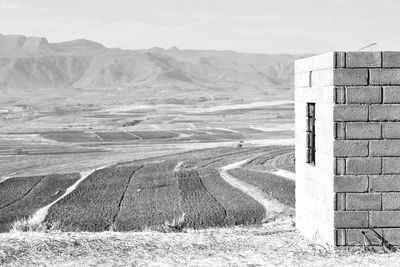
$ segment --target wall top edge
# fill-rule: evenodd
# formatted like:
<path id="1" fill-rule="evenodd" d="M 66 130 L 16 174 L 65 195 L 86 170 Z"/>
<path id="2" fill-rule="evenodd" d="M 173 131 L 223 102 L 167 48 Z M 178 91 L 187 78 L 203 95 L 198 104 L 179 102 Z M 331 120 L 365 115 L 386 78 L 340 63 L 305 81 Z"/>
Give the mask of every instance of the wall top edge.
<path id="1" fill-rule="evenodd" d="M 367 67 L 400 67 L 400 51 L 385 50 L 381 51 L 334 51 L 301 59 L 295 61 L 295 73 L 303 72 L 326 69 L 338 68 L 342 68 Z"/>
<path id="2" fill-rule="evenodd" d="M 328 52 L 330 53 L 326 53 L 309 57 L 301 59 L 296 60 L 295 63 L 295 71 L 296 73 L 316 70 L 334 68 L 336 64 L 336 56 L 338 52 Z"/>

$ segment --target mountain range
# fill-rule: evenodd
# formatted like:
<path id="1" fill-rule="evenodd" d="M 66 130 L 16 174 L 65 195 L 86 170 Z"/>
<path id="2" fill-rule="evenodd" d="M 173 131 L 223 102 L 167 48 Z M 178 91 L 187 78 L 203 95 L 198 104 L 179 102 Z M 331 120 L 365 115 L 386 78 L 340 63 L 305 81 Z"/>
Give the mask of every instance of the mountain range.
<path id="1" fill-rule="evenodd" d="M 307 56 L 306 55 L 272 54 L 256 54 L 240 53 L 232 51 L 208 51 L 182 50 L 175 47 L 168 49 L 156 48 L 137 50 L 128 50 L 116 48 L 107 48 L 99 43 L 82 39 L 56 43 L 49 43 L 47 39 L 42 37 L 28 37 L 20 35 L 0 35 L 0 89 L 26 89 L 33 90 L 39 88 L 76 88 L 84 90 L 111 90 L 117 88 L 121 88 L 133 90 L 137 88 L 156 87 L 170 87 L 182 89 L 189 88 L 211 88 L 217 90 L 231 88 L 276 88 L 280 90 L 291 90 L 293 83 L 293 63 L 295 59 Z"/>

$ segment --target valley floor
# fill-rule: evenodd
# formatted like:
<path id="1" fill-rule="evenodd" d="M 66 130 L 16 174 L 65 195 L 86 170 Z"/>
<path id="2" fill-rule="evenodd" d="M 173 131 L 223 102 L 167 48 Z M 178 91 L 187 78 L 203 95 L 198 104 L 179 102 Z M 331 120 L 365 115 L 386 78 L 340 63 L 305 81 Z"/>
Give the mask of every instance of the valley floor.
<path id="1" fill-rule="evenodd" d="M 400 253 L 378 254 L 364 253 L 359 249 L 335 251 L 309 243 L 296 232 L 293 217 L 281 217 L 291 213 L 282 212 L 276 221 L 260 224 L 272 212 L 223 178 L 256 187 L 268 199 L 274 199 L 286 207 L 286 211 L 294 210 L 295 198 L 294 194 L 295 182 L 291 177 L 280 177 L 294 172 L 294 164 L 293 145 L 293 104 L 280 102 L 275 105 L 238 103 L 230 101 L 228 107 L 221 101 L 213 101 L 204 105 L 146 105 L 145 109 L 133 102 L 125 108 L 112 109 L 115 105 L 84 105 L 79 103 L 51 110 L 20 108 L 15 113 L 0 117 L 1 132 L 0 137 L 0 232 L 9 230 L 11 223 L 18 219 L 30 218 L 37 211 L 54 203 L 46 212 L 48 220 L 68 232 L 41 229 L 42 232 L 10 232 L 0 234 L 0 266 L 260 266 L 339 266 L 360 265 L 375 266 L 400 264 Z M 150 230 L 178 218 L 183 215 L 187 227 L 183 231 L 166 233 Z M 99 168 L 101 166 L 111 166 L 87 176 L 66 198 L 60 198 L 84 176 L 82 172 Z M 222 168 L 238 162 L 237 168 Z M 69 228 L 63 222 L 74 223 L 74 228 Z"/>
<path id="2" fill-rule="evenodd" d="M 122 233 L 114 232 L 90 233 L 86 232 L 76 233 L 55 232 L 45 233 L 9 233 L 1 235 L 0 244 L 0 265 L 5 266 L 382 266 L 395 265 L 400 262 L 400 253 L 382 254 L 363 252 L 359 249 L 334 251 L 330 249 L 313 245 L 302 238 L 300 234 L 296 232 L 293 221 L 289 216 L 276 221 L 259 225 L 209 229 L 201 230 L 189 230 L 185 232 L 171 233 L 163 233 L 151 231 Z"/>

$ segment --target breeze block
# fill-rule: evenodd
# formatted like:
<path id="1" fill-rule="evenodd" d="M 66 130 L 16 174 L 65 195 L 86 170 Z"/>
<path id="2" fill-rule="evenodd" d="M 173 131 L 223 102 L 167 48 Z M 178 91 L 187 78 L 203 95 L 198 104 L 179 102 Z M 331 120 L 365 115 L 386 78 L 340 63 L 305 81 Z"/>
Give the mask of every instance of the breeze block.
<path id="1" fill-rule="evenodd" d="M 363 245 L 363 231 L 372 241 L 381 242 L 371 234 L 373 229 L 395 245 L 400 245 L 400 52 L 387 51 L 383 52 L 332 52 L 295 61 L 295 99 L 296 171 L 296 227 L 304 235 L 315 242 L 339 246 Z M 307 122 L 309 115 L 306 111 L 307 104 L 314 104 L 315 115 L 313 148 L 315 161 L 311 165 L 307 158 L 310 148 L 307 138 L 309 131 Z"/>

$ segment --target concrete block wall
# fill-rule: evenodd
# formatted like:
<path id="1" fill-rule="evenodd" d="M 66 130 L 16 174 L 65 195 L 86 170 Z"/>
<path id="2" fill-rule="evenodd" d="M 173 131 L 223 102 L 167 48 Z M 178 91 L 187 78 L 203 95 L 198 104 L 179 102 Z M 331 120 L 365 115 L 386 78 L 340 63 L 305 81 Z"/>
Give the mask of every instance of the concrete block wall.
<path id="1" fill-rule="evenodd" d="M 363 241 L 362 231 L 372 227 L 382 233 L 383 237 L 395 244 L 400 244 L 400 52 L 335 52 L 297 61 L 295 68 L 296 152 L 296 211 L 298 229 L 308 237 L 314 239 L 318 237 L 324 242 L 337 245 L 360 245 Z M 307 102 L 316 102 L 316 162 L 315 167 L 305 163 L 304 127 L 305 123 L 305 107 Z M 322 200 L 332 200 L 332 206 Z"/>
<path id="2" fill-rule="evenodd" d="M 343 54 L 345 64 L 342 68 L 334 70 L 335 81 L 334 89 L 344 96 L 334 104 L 334 121 L 337 134 L 334 143 L 334 155 L 336 162 L 334 186 L 335 192 L 335 239 L 336 245 L 356 245 L 362 243 L 361 230 L 369 228 L 377 229 L 382 232 L 383 237 L 398 244 L 398 240 L 393 239 L 397 232 L 400 236 L 400 192 L 398 186 L 400 179 L 400 86 L 400 52 L 348 52 Z"/>
<path id="3" fill-rule="evenodd" d="M 333 70 L 336 65 L 335 53 L 330 53 L 297 61 L 296 60 L 295 71 L 295 129 L 296 143 L 295 147 L 296 165 L 296 224 L 298 229 L 307 237 L 321 243 L 327 242 L 333 244 L 334 236 L 334 208 L 333 204 L 334 192 L 333 184 L 334 174 L 334 163 L 333 159 L 334 143 L 333 135 L 334 131 L 333 114 L 334 108 L 333 103 L 336 98 L 333 83 Z M 306 111 L 307 103 L 316 103 L 315 110 L 315 130 L 316 134 L 315 143 L 315 165 L 306 163 L 307 151 L 306 152 L 307 144 L 306 136 L 307 126 L 307 116 Z"/>

